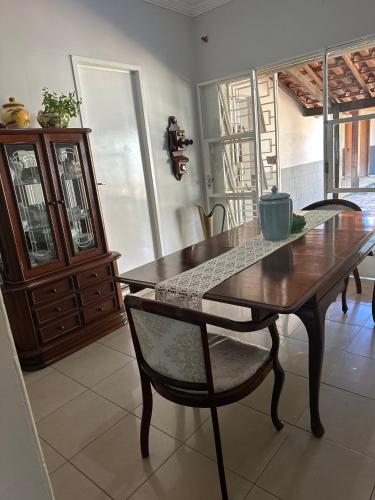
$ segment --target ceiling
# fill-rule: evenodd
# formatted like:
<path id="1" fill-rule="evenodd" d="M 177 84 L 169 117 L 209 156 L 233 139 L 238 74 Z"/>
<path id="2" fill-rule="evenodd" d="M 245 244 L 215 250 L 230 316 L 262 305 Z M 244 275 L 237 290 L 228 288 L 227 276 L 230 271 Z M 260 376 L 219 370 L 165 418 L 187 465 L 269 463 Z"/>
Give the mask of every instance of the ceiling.
<path id="1" fill-rule="evenodd" d="M 194 17 L 227 3 L 232 0 L 143 0 L 145 1 L 161 7 L 163 7 L 188 16 Z"/>
<path id="2" fill-rule="evenodd" d="M 375 106 L 375 46 L 348 53 L 342 54 L 328 58 L 328 79 L 329 93 L 328 97 L 332 108 L 336 107 L 342 110 L 352 111 L 361 107 Z M 305 115 L 318 115 L 323 113 L 323 64 L 321 60 L 306 64 L 292 67 L 278 72 L 279 86 L 298 103 Z"/>

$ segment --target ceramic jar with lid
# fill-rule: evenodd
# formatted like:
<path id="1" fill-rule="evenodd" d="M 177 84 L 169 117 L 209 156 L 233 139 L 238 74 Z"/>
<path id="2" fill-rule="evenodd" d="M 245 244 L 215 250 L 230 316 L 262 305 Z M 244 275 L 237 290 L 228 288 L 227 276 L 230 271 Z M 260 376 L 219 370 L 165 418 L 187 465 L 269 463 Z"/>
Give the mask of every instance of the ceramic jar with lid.
<path id="1" fill-rule="evenodd" d="M 14 97 L 10 97 L 8 103 L 3 104 L 3 111 L 1 115 L 0 120 L 4 123 L 6 128 L 11 129 L 28 128 L 30 125 L 31 114 L 25 109 L 24 104 L 16 101 Z"/>
<path id="2" fill-rule="evenodd" d="M 273 185 L 271 194 L 266 194 L 260 197 L 259 202 L 259 211 L 260 227 L 264 237 L 267 240 L 276 241 L 285 240 L 290 235 L 293 218 L 293 204 L 288 193 L 282 193 L 278 192 L 277 187 Z"/>

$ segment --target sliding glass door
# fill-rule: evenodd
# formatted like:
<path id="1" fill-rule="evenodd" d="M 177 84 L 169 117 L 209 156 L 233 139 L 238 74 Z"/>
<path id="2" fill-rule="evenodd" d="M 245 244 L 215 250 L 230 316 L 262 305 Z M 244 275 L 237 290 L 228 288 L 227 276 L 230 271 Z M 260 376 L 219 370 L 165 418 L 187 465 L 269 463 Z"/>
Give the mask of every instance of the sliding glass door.
<path id="1" fill-rule="evenodd" d="M 355 47 L 342 47 L 338 50 L 327 51 L 325 58 L 324 84 L 325 88 L 324 111 L 325 133 L 326 197 L 345 198 L 357 204 L 364 210 L 375 211 L 375 69 L 375 47 L 361 44 Z"/>
<path id="2" fill-rule="evenodd" d="M 234 78 L 206 83 L 198 86 L 201 120 L 203 149 L 208 205 L 210 209 L 215 203 L 222 203 L 227 209 L 227 224 L 229 228 L 237 226 L 257 216 L 257 201 L 262 192 L 269 191 L 274 184 L 278 184 L 279 175 L 277 145 L 277 115 L 275 95 L 276 87 L 272 78 L 264 77 L 258 79 L 252 70 L 249 74 Z"/>

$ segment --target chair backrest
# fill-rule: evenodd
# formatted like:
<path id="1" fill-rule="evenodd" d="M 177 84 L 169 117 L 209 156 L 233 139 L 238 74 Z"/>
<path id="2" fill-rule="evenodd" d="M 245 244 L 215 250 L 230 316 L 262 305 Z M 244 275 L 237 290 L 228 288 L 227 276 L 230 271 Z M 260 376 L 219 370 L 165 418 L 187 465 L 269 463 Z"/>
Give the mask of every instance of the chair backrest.
<path id="1" fill-rule="evenodd" d="M 249 331 L 260 330 L 275 322 L 277 315 L 271 314 L 259 321 L 239 322 L 216 316 L 129 294 L 125 298 L 125 305 L 130 325 L 131 333 L 139 367 L 153 380 L 173 387 L 213 391 L 212 377 L 207 330 L 207 324 L 213 325 L 238 331 Z"/>
<path id="2" fill-rule="evenodd" d="M 150 378 L 157 374 L 168 380 L 177 387 L 188 384 L 207 384 L 207 368 L 205 364 L 204 349 L 208 350 L 208 344 L 207 331 L 204 322 L 196 319 L 188 321 L 185 314 L 178 315 L 176 306 L 132 295 L 126 295 L 125 302 L 133 341 L 139 365 L 144 369 L 151 368 L 152 372 Z"/>
<path id="3" fill-rule="evenodd" d="M 328 200 L 322 200 L 309 205 L 301 210 L 320 210 L 318 209 L 325 210 L 344 210 L 361 211 L 361 208 L 356 204 L 348 200 L 344 199 L 330 199 Z"/>

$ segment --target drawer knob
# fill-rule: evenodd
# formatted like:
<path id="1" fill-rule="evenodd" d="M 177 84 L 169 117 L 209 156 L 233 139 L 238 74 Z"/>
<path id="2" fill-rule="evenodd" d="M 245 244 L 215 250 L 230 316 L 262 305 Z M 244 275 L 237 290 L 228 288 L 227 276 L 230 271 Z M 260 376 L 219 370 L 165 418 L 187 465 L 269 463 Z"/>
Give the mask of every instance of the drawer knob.
<path id="1" fill-rule="evenodd" d="M 90 275 L 94 278 L 97 278 L 98 277 L 98 273 L 92 273 L 92 275 Z"/>
<path id="2" fill-rule="evenodd" d="M 57 289 L 55 288 L 54 288 L 50 290 L 50 293 L 57 293 Z"/>
<path id="3" fill-rule="evenodd" d="M 104 310 L 104 308 L 103 307 L 99 307 L 98 309 L 97 307 L 97 312 L 103 312 Z"/>
<path id="4" fill-rule="evenodd" d="M 58 312 L 62 311 L 62 307 L 60 306 L 56 307 L 54 310 L 57 312 Z"/>
<path id="5" fill-rule="evenodd" d="M 97 290 L 96 293 L 96 295 L 101 295 L 102 291 L 101 293 L 101 290 Z"/>
<path id="6" fill-rule="evenodd" d="M 65 328 L 65 326 L 63 325 L 61 325 L 57 328 L 61 331 L 63 331 Z"/>

